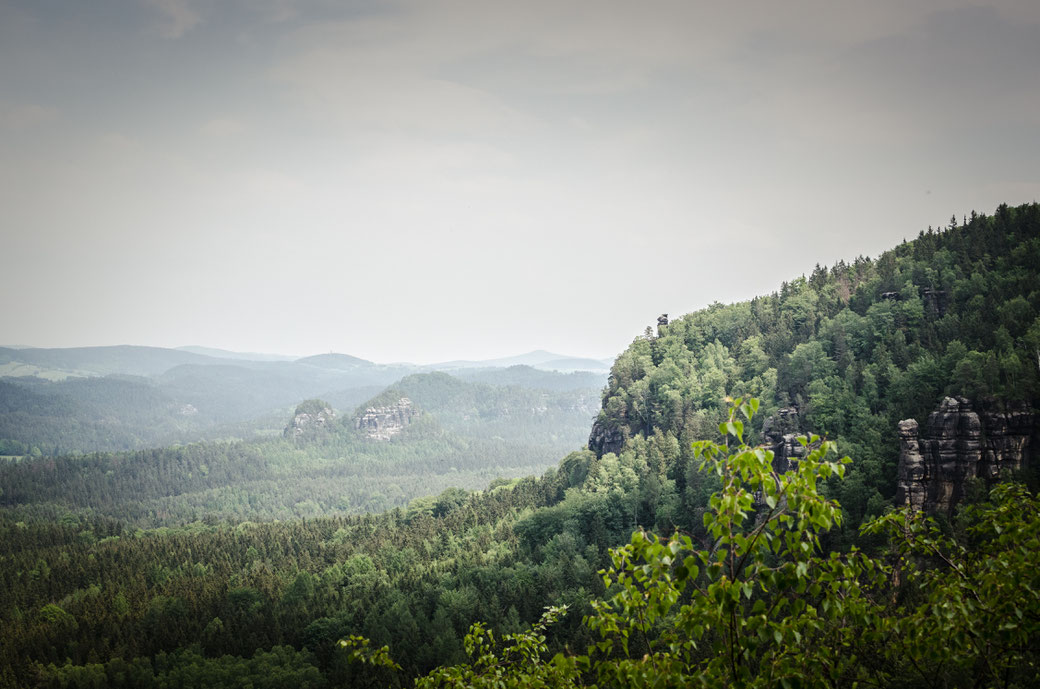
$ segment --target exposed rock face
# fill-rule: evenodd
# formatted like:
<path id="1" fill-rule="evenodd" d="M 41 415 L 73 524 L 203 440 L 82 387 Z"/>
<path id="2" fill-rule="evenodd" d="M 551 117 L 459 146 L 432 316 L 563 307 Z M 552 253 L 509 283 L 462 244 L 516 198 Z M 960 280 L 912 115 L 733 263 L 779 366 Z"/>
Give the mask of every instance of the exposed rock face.
<path id="1" fill-rule="evenodd" d="M 920 447 L 919 434 L 919 423 L 914 419 L 908 419 L 899 422 L 898 429 L 900 440 L 900 453 L 898 463 L 897 486 L 897 505 L 908 505 L 917 510 L 923 510 L 927 497 L 927 486 L 926 482 L 927 474 L 925 463 Z"/>
<path id="2" fill-rule="evenodd" d="M 991 481 L 1007 470 L 1018 470 L 1028 466 L 1034 451 L 1038 417 L 1026 404 L 1013 404 L 1003 409 L 994 403 L 984 404 L 981 414 L 976 412 L 971 402 L 963 397 L 947 397 L 929 417 L 924 434 L 920 434 L 917 422 L 912 419 L 899 422 L 900 448 L 898 468 L 896 503 L 927 511 L 949 511 L 963 496 L 967 479 L 978 478 Z"/>
<path id="3" fill-rule="evenodd" d="M 614 427 L 607 427 L 606 423 L 598 418 L 594 423 L 590 433 L 588 444 L 588 448 L 599 456 L 609 453 L 620 453 L 624 445 L 625 439 L 625 435 L 621 428 Z"/>
<path id="4" fill-rule="evenodd" d="M 318 400 L 312 400 L 299 405 L 292 420 L 283 432 L 283 436 L 287 438 L 298 439 L 305 436 L 310 437 L 328 429 L 336 415 L 333 409 L 325 403 Z"/>
<path id="5" fill-rule="evenodd" d="M 1030 458 L 1040 451 L 1037 444 L 1040 431 L 1040 417 L 1024 402 L 1010 403 L 1003 408 L 991 403 L 981 405 L 980 418 L 984 431 L 982 441 L 982 455 L 978 476 L 988 480 L 996 479 L 1003 473 L 1030 467 Z"/>
<path id="6" fill-rule="evenodd" d="M 783 473 L 797 467 L 797 460 L 805 454 L 806 450 L 797 440 L 799 436 L 807 434 L 800 430 L 800 426 L 797 407 L 786 407 L 778 410 L 774 415 L 767 417 L 763 423 L 762 434 L 762 444 L 774 452 L 773 467 L 776 472 Z"/>
<path id="7" fill-rule="evenodd" d="M 398 402 L 392 405 L 379 407 L 369 407 L 355 419 L 355 428 L 364 431 L 367 436 L 372 439 L 386 441 L 403 430 L 418 415 L 418 411 L 408 397 L 402 397 Z"/>
<path id="8" fill-rule="evenodd" d="M 946 291 L 932 288 L 926 288 L 922 290 L 922 295 L 926 311 L 934 317 L 941 317 L 946 314 L 948 303 L 948 295 Z"/>

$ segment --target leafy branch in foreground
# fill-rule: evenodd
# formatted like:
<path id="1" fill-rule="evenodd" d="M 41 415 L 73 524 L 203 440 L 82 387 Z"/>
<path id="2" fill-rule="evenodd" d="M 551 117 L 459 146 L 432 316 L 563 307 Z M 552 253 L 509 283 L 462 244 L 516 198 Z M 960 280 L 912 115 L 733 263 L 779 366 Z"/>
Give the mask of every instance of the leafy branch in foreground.
<path id="1" fill-rule="evenodd" d="M 1021 484 L 1005 483 L 995 486 L 986 502 L 967 507 L 959 520 L 969 524 L 961 541 L 944 534 L 933 521 L 915 518 L 906 510 L 892 512 L 863 527 L 866 532 L 887 535 L 898 556 L 898 570 L 906 603 L 900 614 L 892 617 L 889 632 L 903 643 L 902 657 L 889 656 L 912 669 L 926 686 L 1040 686 L 1040 500 Z"/>
<path id="2" fill-rule="evenodd" d="M 846 555 L 822 555 L 820 535 L 841 522 L 841 506 L 820 494 L 821 481 L 833 476 L 841 478 L 850 459 L 837 457 L 835 444 L 815 437 L 800 439 L 807 452 L 792 470 L 781 474 L 772 469 L 773 452 L 744 443 L 744 420 L 752 419 L 758 400 L 737 400 L 719 431 L 737 441 L 734 449 L 704 440 L 693 445 L 703 471 L 715 472 L 723 488 L 711 498 L 704 520 L 711 547 L 697 548 L 689 536 L 678 534 L 667 540 L 641 532 L 634 533 L 629 544 L 613 552 L 613 566 L 604 573 L 604 583 L 616 593 L 609 600 L 592 603 L 596 613 L 586 621 L 604 639 L 590 651 L 603 657 L 595 666 L 602 684 L 640 686 L 705 685 L 769 685 L 791 681 L 805 685 L 838 682 L 849 675 L 854 659 L 844 652 L 855 624 L 875 607 L 869 593 L 885 581 L 884 570 L 855 550 Z M 639 651 L 634 658 L 632 644 L 638 640 Z"/>

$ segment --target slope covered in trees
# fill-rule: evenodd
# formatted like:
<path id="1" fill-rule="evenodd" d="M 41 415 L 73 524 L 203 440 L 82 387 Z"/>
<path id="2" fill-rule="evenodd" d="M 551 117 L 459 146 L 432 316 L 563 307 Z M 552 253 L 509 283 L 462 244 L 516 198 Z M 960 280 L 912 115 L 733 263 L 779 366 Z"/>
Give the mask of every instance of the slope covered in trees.
<path id="1" fill-rule="evenodd" d="M 877 515 L 894 497 L 898 451 L 896 423 L 911 417 L 922 423 L 945 395 L 961 395 L 975 400 L 1024 401 L 1035 406 L 1040 399 L 1040 289 L 1036 278 L 1040 257 L 1040 205 L 1013 207 L 1002 206 L 991 216 L 973 214 L 962 224 L 925 232 L 872 260 L 861 258 L 822 269 L 784 284 L 778 292 L 743 303 L 711 306 L 671 322 L 656 336 L 639 338 L 616 360 L 591 440 L 593 450 L 637 453 L 637 463 L 662 452 L 672 463 L 667 475 L 677 482 L 682 514 L 692 514 L 703 503 L 690 462 L 692 440 L 710 436 L 725 415 L 725 396 L 752 394 L 764 402 L 755 427 L 780 408 L 794 408 L 802 432 L 815 432 L 836 440 L 855 461 L 848 480 L 834 490 L 854 528 L 866 515 Z"/>

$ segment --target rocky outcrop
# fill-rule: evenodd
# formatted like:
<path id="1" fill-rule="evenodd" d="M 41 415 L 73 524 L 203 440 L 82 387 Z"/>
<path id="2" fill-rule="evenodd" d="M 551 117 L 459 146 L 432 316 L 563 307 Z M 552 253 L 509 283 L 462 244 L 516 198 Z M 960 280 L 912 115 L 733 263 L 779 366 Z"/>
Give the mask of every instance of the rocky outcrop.
<path id="1" fill-rule="evenodd" d="M 316 436 L 330 429 L 332 420 L 336 417 L 334 410 L 326 403 L 320 400 L 309 400 L 297 406 L 293 418 L 283 432 L 284 437 L 292 439 L 301 439 Z"/>
<path id="2" fill-rule="evenodd" d="M 935 318 L 940 318 L 945 315 L 948 305 L 948 293 L 944 290 L 929 288 L 924 288 L 921 292 L 925 309 L 928 314 Z"/>
<path id="3" fill-rule="evenodd" d="M 609 453 L 619 454 L 623 448 L 626 438 L 623 430 L 615 426 L 609 426 L 605 418 L 599 418 L 594 423 L 590 433 L 588 448 L 599 456 Z"/>
<path id="4" fill-rule="evenodd" d="M 937 410 L 930 414 L 923 436 L 915 420 L 910 419 L 899 422 L 900 452 L 898 463 L 896 504 L 910 506 L 918 510 L 947 512 L 962 499 L 969 479 L 996 480 L 1001 474 L 1027 468 L 1035 451 L 1038 415 L 1023 403 L 1002 405 L 995 402 L 984 403 L 979 413 L 970 401 L 962 397 L 946 397 Z"/>
<path id="5" fill-rule="evenodd" d="M 386 441 L 402 431 L 419 413 L 409 398 L 403 397 L 392 405 L 367 408 L 355 418 L 355 429 L 364 432 L 366 436 L 372 439 Z"/>
<path id="6" fill-rule="evenodd" d="M 800 429 L 800 424 L 797 407 L 784 407 L 765 419 L 762 430 L 762 444 L 768 449 L 774 451 L 773 466 L 774 470 L 780 473 L 784 473 L 791 469 L 797 468 L 797 460 L 805 455 L 806 450 L 797 439 L 801 435 L 809 435 Z"/>
<path id="7" fill-rule="evenodd" d="M 1024 402 L 1009 403 L 1002 406 L 992 402 L 982 404 L 980 411 L 980 420 L 984 430 L 982 438 L 982 455 L 978 472 L 978 477 L 990 480 L 997 479 L 1003 474 L 1031 467 L 1032 456 L 1040 456 L 1040 417 Z"/>
<path id="8" fill-rule="evenodd" d="M 919 430 L 919 423 L 914 419 L 909 419 L 898 422 L 898 432 L 900 440 L 900 453 L 897 468 L 897 504 L 910 506 L 916 510 L 923 510 L 927 499 L 927 472 L 924 459 L 920 449 Z"/>

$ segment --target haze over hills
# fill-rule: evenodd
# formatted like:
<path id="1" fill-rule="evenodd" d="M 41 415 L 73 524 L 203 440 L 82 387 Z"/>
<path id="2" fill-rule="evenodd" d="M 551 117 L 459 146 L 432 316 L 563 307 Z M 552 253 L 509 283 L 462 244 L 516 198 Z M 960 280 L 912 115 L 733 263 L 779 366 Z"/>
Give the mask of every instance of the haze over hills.
<path id="1" fill-rule="evenodd" d="M 597 359 L 577 357 L 571 357 L 542 350 L 536 350 L 522 355 L 485 360 L 455 360 L 432 365 L 428 367 L 435 370 L 445 370 L 469 368 L 484 368 L 507 367 L 517 365 L 524 365 L 547 370 L 609 370 L 614 359 Z"/>
<path id="2" fill-rule="evenodd" d="M 299 356 L 267 353 L 251 352 L 239 352 L 216 348 L 190 345 L 178 347 L 176 349 L 212 357 L 242 360 L 261 361 L 292 361 L 300 358 Z"/>
<path id="3" fill-rule="evenodd" d="M 464 373 L 473 382 L 550 390 L 599 390 L 606 381 L 606 371 L 593 359 L 582 373 L 565 374 L 523 366 L 506 368 L 514 360 L 543 362 L 560 356 L 543 351 L 464 366 L 442 365 L 381 364 L 345 354 L 330 353 L 290 359 L 268 354 L 257 355 L 198 347 L 174 349 L 130 346 L 107 347 L 0 349 L 0 455 L 35 451 L 56 455 L 64 452 L 129 449 L 217 438 L 245 438 L 277 432 L 284 417 L 300 400 L 321 396 L 341 408 L 352 408 L 392 383 L 412 374 L 442 370 Z M 571 360 L 577 369 L 584 360 Z"/>
<path id="4" fill-rule="evenodd" d="M 300 357 L 280 354 L 240 352 L 194 345 L 174 348 L 128 345 L 52 348 L 17 345 L 0 347 L 0 377 L 18 375 L 10 372 L 20 365 L 33 367 L 62 377 L 75 376 L 104 375 L 115 373 L 134 375 L 157 375 L 179 364 L 227 365 L 228 361 L 261 363 L 292 362 L 340 370 L 380 367 L 405 371 L 462 369 L 467 368 L 505 368 L 516 365 L 525 365 L 548 370 L 559 369 L 596 371 L 608 370 L 613 360 L 578 357 L 538 350 L 519 355 L 483 360 L 454 360 L 431 364 L 414 364 L 406 362 L 380 363 L 342 353 L 331 352 Z M 35 375 L 29 371 L 19 375 Z"/>
<path id="5" fill-rule="evenodd" d="M 28 365 L 55 376 L 97 376 L 111 374 L 121 374 L 147 376 L 160 374 L 175 366 L 183 364 L 225 364 L 223 360 L 191 352 L 155 347 L 124 345 L 110 346 L 59 348 L 26 348 L 20 349 L 0 348 L 0 376 L 9 375 L 20 366 Z"/>

